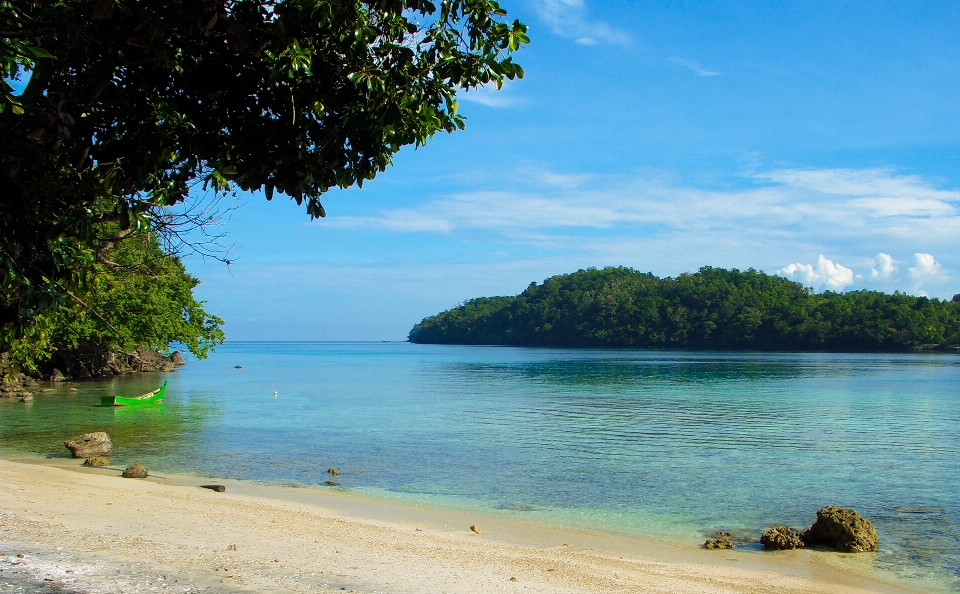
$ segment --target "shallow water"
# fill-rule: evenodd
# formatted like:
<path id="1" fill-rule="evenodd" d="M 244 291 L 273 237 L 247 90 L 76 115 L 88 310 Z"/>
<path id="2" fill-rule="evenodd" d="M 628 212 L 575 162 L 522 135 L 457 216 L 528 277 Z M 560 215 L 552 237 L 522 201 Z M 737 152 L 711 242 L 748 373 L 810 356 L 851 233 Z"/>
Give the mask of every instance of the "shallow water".
<path id="1" fill-rule="evenodd" d="M 104 382 L 74 384 L 80 391 L 37 393 L 31 405 L 0 399 L 0 448 L 26 453 L 62 455 L 65 436 L 106 429 L 115 443 L 114 463 L 143 462 L 152 470 L 218 476 L 297 485 L 323 485 L 327 480 L 379 497 L 458 509 L 512 515 L 525 520 L 695 544 L 719 528 L 751 537 L 778 522 L 807 527 L 823 505 L 852 506 L 874 522 L 881 536 L 881 553 L 866 556 L 877 570 L 911 580 L 915 585 L 960 591 L 960 362 L 956 354 L 879 355 L 706 353 L 431 346 L 402 343 L 229 343 L 209 359 L 164 376 L 170 383 L 163 405 L 117 408 L 95 407 L 100 394 L 138 394 L 157 386 L 158 375 L 147 374 Z M 341 472 L 335 479 L 325 472 L 332 467 Z"/>

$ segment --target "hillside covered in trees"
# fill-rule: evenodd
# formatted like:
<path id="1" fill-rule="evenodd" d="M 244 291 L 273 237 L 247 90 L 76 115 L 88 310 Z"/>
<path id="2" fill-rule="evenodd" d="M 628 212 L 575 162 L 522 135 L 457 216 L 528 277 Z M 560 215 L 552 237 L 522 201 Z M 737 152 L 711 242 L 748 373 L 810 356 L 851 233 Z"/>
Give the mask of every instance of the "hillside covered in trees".
<path id="1" fill-rule="evenodd" d="M 845 293 L 826 292 L 818 294 L 796 282 L 751 269 L 746 271 L 704 267 L 695 273 L 663 278 L 622 267 L 599 269 L 592 268 L 546 279 L 542 284 L 531 283 L 519 296 L 471 299 L 460 306 L 424 319 L 411 330 L 408 338 L 413 343 L 587 347 L 642 347 L 711 349 L 850 351 L 900 351 L 951 346 L 960 342 L 960 294 L 950 301 L 864 290 Z"/>

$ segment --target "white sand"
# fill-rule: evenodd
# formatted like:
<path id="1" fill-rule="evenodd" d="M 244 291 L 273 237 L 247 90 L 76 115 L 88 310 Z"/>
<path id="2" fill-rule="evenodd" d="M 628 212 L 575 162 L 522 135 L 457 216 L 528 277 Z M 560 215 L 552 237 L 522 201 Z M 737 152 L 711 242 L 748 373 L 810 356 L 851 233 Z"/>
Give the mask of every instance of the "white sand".
<path id="1" fill-rule="evenodd" d="M 342 591 L 404 593 L 616 593 L 620 592 L 815 593 L 904 592 L 912 591 L 833 567 L 829 554 L 806 551 L 761 554 L 756 552 L 684 550 L 624 539 L 537 527 L 498 518 L 479 518 L 310 489 L 270 487 L 235 481 L 216 481 L 228 485 L 225 494 L 197 488 L 210 480 L 187 477 L 152 477 L 146 480 L 122 479 L 116 469 L 80 470 L 79 461 L 55 460 L 42 464 L 0 459 L 0 554 L 0 594 L 21 587 L 34 592 L 297 592 Z M 468 529 L 471 523 L 481 527 L 479 536 Z"/>

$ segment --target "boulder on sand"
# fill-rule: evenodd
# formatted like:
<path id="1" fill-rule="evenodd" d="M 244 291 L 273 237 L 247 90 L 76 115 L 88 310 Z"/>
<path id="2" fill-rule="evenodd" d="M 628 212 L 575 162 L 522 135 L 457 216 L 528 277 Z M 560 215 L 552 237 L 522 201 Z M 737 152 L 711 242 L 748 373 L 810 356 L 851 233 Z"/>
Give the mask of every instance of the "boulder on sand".
<path id="1" fill-rule="evenodd" d="M 87 458 L 99 456 L 108 457 L 112 455 L 112 443 L 107 433 L 103 432 L 94 432 L 81 435 L 64 442 L 64 444 L 71 452 L 74 458 Z"/>
<path id="2" fill-rule="evenodd" d="M 803 548 L 804 542 L 797 531 L 783 525 L 779 525 L 761 534 L 760 542 L 766 550 L 789 550 Z"/>
<path id="3" fill-rule="evenodd" d="M 735 545 L 729 540 L 725 538 L 721 538 L 719 539 L 709 539 L 704 542 L 704 548 L 709 550 L 732 549 Z"/>
<path id="4" fill-rule="evenodd" d="M 147 468 L 141 464 L 138 463 L 131 466 L 124 470 L 122 474 L 122 478 L 146 478 L 148 474 Z"/>
<path id="5" fill-rule="evenodd" d="M 871 522 L 861 517 L 855 510 L 833 506 L 829 506 L 817 511 L 817 521 L 803 533 L 802 538 L 808 544 L 826 545 L 833 547 L 842 552 L 877 552 L 879 541 L 877 533 Z"/>
<path id="6" fill-rule="evenodd" d="M 109 465 L 109 461 L 108 458 L 100 456 L 96 456 L 85 459 L 84 466 L 93 467 L 105 467 Z"/>

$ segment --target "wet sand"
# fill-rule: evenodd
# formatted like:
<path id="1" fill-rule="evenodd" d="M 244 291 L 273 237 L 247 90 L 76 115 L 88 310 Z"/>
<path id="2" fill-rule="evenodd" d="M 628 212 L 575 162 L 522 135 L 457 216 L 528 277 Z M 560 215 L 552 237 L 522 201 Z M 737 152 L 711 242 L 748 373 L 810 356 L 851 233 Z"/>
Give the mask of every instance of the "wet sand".
<path id="1" fill-rule="evenodd" d="M 84 469 L 78 460 L 13 459 L 0 459 L 0 591 L 61 592 L 236 592 L 490 593 L 746 592 L 813 593 L 916 592 L 901 585 L 851 571 L 839 563 L 837 555 L 806 550 L 772 553 L 683 549 L 631 539 L 542 527 L 499 517 L 484 517 L 383 502 L 334 490 L 276 487 L 230 480 L 164 475 L 141 480 L 121 478 L 118 469 Z M 211 482 L 227 485 L 224 494 L 198 487 Z M 470 531 L 471 524 L 479 526 L 480 535 Z"/>

